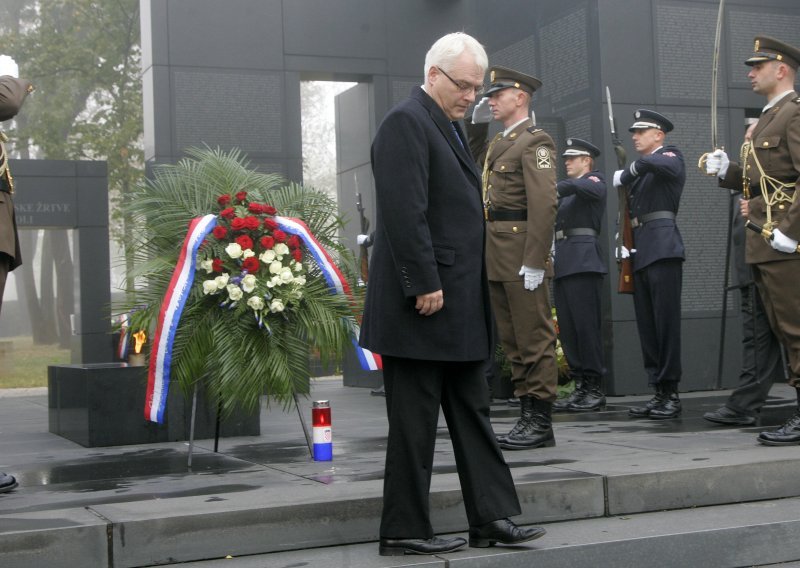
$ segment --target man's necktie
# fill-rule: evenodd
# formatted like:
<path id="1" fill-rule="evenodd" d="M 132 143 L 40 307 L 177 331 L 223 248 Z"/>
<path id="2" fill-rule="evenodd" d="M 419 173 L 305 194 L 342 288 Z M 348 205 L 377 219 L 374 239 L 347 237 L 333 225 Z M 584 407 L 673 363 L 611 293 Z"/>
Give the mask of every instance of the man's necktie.
<path id="1" fill-rule="evenodd" d="M 464 144 L 460 136 L 457 128 L 454 122 L 451 122 L 451 126 L 456 137 L 456 138 L 462 147 L 463 149 L 464 145 Z"/>

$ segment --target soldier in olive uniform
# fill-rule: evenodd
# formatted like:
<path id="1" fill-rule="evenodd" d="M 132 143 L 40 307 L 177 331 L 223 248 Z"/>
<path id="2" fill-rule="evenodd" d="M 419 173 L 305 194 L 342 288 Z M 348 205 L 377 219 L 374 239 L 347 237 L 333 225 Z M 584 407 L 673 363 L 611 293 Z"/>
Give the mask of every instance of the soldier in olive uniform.
<path id="1" fill-rule="evenodd" d="M 491 85 L 486 94 L 492 117 L 502 123 L 505 130 L 497 134 L 486 149 L 483 164 L 483 196 L 487 224 L 486 239 L 487 270 L 491 301 L 501 345 L 511 364 L 514 393 L 520 400 L 521 417 L 511 431 L 498 439 L 502 448 L 516 450 L 555 445 L 551 421 L 552 405 L 556 398 L 557 370 L 555 355 L 556 334 L 551 314 L 548 280 L 553 274 L 551 251 L 554 223 L 557 209 L 554 144 L 549 135 L 534 125 L 529 113 L 532 94 L 542 85 L 538 79 L 504 67 L 492 67 L 490 74 Z M 472 142 L 474 156 L 484 155 L 481 148 Z"/>
<path id="2" fill-rule="evenodd" d="M 605 405 L 605 397 L 600 384 L 606 371 L 603 361 L 601 291 L 603 276 L 608 272 L 602 256 L 598 239 L 605 210 L 607 190 L 604 175 L 594 168 L 594 160 L 601 151 L 590 142 L 576 138 L 568 138 L 563 156 L 568 178 L 557 183 L 558 210 L 555 228 L 555 244 L 553 293 L 558 317 L 561 342 L 575 387 L 572 395 L 553 404 L 556 410 L 577 411 L 597 410 Z"/>
<path id="3" fill-rule="evenodd" d="M 800 404 L 800 304 L 797 299 L 797 283 L 800 278 L 800 255 L 797 248 L 800 237 L 800 208 L 795 197 L 800 177 L 800 97 L 794 89 L 797 69 L 800 64 L 800 50 L 777 39 L 761 36 L 755 38 L 754 53 L 745 63 L 752 68 L 748 74 L 753 91 L 764 96 L 768 101 L 751 135 L 751 141 L 744 144 L 741 151 L 742 165 L 730 162 L 724 151 L 716 150 L 706 162 L 707 173 L 719 175 L 721 187 L 741 189 L 748 200 L 743 202 L 742 212 L 749 221 L 764 229 L 765 238 L 754 232 L 748 232 L 746 247 L 746 261 L 753 265 L 753 276 L 774 332 L 787 351 L 789 363 L 789 384 L 797 389 Z M 763 432 L 757 437 L 761 443 L 768 445 L 800 445 L 800 406 L 797 412 L 778 430 Z"/>
<path id="4" fill-rule="evenodd" d="M 0 129 L 0 310 L 2 306 L 2 301 L 8 273 L 21 264 L 21 258 L 14 210 L 13 197 L 14 185 L 4 144 L 7 140 L 5 134 Z M 0 80 L 0 122 L 10 120 L 18 113 L 27 95 L 32 88 L 30 82 L 8 75 L 1 75 Z M 18 485 L 14 476 L 0 472 L 0 493 L 11 491 Z"/>

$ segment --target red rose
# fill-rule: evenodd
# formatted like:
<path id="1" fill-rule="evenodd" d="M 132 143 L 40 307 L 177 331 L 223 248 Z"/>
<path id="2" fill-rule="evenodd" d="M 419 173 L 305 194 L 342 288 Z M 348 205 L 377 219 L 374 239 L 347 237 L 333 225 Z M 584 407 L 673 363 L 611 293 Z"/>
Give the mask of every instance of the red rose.
<path id="1" fill-rule="evenodd" d="M 229 207 L 224 209 L 220 212 L 220 216 L 227 219 L 233 218 L 235 215 L 235 211 L 233 208 Z"/>
<path id="2" fill-rule="evenodd" d="M 258 203 L 250 203 L 248 206 L 248 210 L 252 213 L 259 214 L 263 212 L 263 208 L 264 206 Z"/>
<path id="3" fill-rule="evenodd" d="M 257 272 L 260 267 L 260 263 L 256 257 L 249 257 L 243 261 L 242 265 L 242 269 L 247 271 L 252 274 Z"/>
<path id="4" fill-rule="evenodd" d="M 214 258 L 212 261 L 212 270 L 215 272 L 220 272 L 220 274 L 223 270 L 223 264 L 222 260 L 218 258 Z"/>
<path id="5" fill-rule="evenodd" d="M 244 218 L 236 217 L 238 218 L 234 218 L 231 222 L 231 228 L 236 231 L 239 231 L 244 229 L 246 225 L 245 224 L 245 220 Z"/>
<path id="6" fill-rule="evenodd" d="M 297 262 L 301 262 L 302 260 L 302 251 L 298 248 L 294 248 L 291 253 L 293 257 Z"/>
<path id="7" fill-rule="evenodd" d="M 273 231 L 273 236 L 276 242 L 282 242 L 286 241 L 287 236 L 285 232 L 279 229 L 277 229 Z"/>
<path id="8" fill-rule="evenodd" d="M 273 248 L 274 247 L 275 241 L 273 237 L 267 236 L 265 236 L 260 239 L 260 244 L 263 249 L 268 250 Z"/>
<path id="9" fill-rule="evenodd" d="M 260 224 L 260 220 L 256 217 L 252 216 L 244 217 L 244 227 L 250 230 L 255 230 L 259 228 Z"/>
<path id="10" fill-rule="evenodd" d="M 228 232 L 226 228 L 222 226 L 218 225 L 216 226 L 215 226 L 212 232 L 214 237 L 215 237 L 219 240 L 221 240 L 225 238 Z"/>
<path id="11" fill-rule="evenodd" d="M 295 235 L 291 235 L 287 240 L 287 245 L 292 248 L 297 248 L 300 246 L 300 242 L 299 238 Z"/>
<path id="12" fill-rule="evenodd" d="M 242 202 L 246 199 L 247 195 L 247 191 L 240 191 L 235 194 L 236 200 L 240 202 Z"/>
<path id="13" fill-rule="evenodd" d="M 234 241 L 239 244 L 243 249 L 253 249 L 253 241 L 249 236 L 245 235 L 239 235 Z"/>
<path id="14" fill-rule="evenodd" d="M 276 208 L 270 205 L 263 205 L 263 213 L 270 215 L 275 215 L 277 212 Z"/>
<path id="15" fill-rule="evenodd" d="M 264 219 L 264 224 L 268 229 L 273 231 L 277 229 L 278 229 L 278 223 L 272 219 L 268 218 Z"/>
<path id="16" fill-rule="evenodd" d="M 219 196 L 217 200 L 219 205 L 224 207 L 225 206 L 231 201 L 231 197 L 228 193 L 223 195 Z"/>

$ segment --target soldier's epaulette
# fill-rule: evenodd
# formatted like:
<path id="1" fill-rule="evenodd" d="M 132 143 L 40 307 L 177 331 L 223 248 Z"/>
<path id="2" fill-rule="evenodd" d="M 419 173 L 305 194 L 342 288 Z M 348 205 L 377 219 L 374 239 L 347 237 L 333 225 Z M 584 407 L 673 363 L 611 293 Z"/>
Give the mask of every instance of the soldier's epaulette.
<path id="1" fill-rule="evenodd" d="M 800 104 L 800 96 L 794 99 L 793 100 L 794 103 L 799 104 Z"/>
<path id="2" fill-rule="evenodd" d="M 534 134 L 543 130 L 540 128 L 538 128 L 534 126 L 530 126 L 532 127 L 528 127 L 527 130 L 529 133 Z"/>

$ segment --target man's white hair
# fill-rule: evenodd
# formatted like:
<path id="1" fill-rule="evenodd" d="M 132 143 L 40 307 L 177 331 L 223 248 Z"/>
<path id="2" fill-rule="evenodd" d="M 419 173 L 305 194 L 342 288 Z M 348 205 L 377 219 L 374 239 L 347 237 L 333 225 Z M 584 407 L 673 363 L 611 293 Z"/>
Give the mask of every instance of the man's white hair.
<path id="1" fill-rule="evenodd" d="M 488 66 L 488 57 L 483 46 L 474 37 L 462 32 L 454 32 L 446 35 L 437 40 L 428 51 L 426 55 L 424 67 L 424 77 L 426 77 L 431 67 L 436 66 L 441 68 L 447 71 L 451 69 L 456 59 L 466 50 L 474 57 L 476 63 L 484 72 Z"/>

